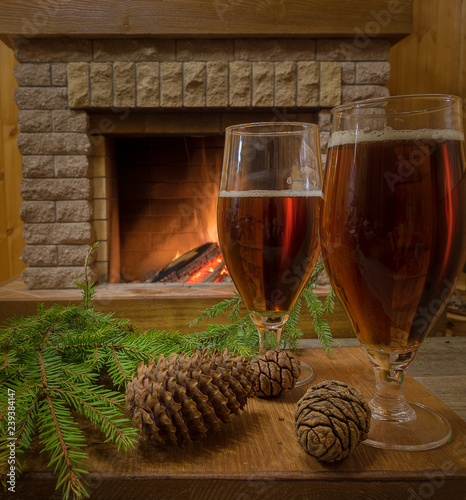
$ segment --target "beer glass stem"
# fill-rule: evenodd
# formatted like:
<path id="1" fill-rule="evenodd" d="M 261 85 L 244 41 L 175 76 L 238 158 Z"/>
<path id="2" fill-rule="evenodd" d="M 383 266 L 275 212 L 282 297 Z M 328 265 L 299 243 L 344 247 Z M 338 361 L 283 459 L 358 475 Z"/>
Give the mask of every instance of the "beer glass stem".
<path id="1" fill-rule="evenodd" d="M 258 329 L 259 335 L 259 355 L 264 354 L 270 349 L 279 347 L 282 329 L 289 316 L 288 314 L 276 317 L 266 317 L 251 313 L 250 316 Z M 295 383 L 295 387 L 299 387 L 307 384 L 312 380 L 314 373 L 311 367 L 306 363 L 300 360 L 301 372 L 300 379 Z"/>
<path id="2" fill-rule="evenodd" d="M 282 326 L 274 327 L 268 327 L 258 326 L 259 336 L 259 353 L 262 353 L 266 351 L 271 348 L 278 347 L 280 341 Z"/>
<path id="3" fill-rule="evenodd" d="M 366 355 L 374 367 L 376 382 L 376 389 L 374 397 L 369 404 L 372 414 L 372 419 L 369 435 L 364 443 L 374 447 L 404 451 L 425 450 L 434 448 L 448 441 L 451 435 L 451 428 L 448 422 L 444 418 L 422 405 L 415 403 L 406 403 L 403 392 L 403 386 L 406 368 L 416 355 L 417 348 L 401 348 L 396 350 L 362 345 Z"/>
<path id="4" fill-rule="evenodd" d="M 262 316 L 256 313 L 251 313 L 250 316 L 257 328 L 259 333 L 259 352 L 262 353 L 268 349 L 278 347 L 280 343 L 282 329 L 288 318 L 288 314 L 276 317 L 268 317 Z"/>
<path id="5" fill-rule="evenodd" d="M 376 380 L 376 393 L 370 403 L 372 414 L 374 418 L 400 422 L 412 419 L 415 415 L 413 409 L 405 402 L 403 391 L 403 386 L 405 374 L 405 369 L 394 366 L 387 367 L 377 366 L 374 368 Z"/>

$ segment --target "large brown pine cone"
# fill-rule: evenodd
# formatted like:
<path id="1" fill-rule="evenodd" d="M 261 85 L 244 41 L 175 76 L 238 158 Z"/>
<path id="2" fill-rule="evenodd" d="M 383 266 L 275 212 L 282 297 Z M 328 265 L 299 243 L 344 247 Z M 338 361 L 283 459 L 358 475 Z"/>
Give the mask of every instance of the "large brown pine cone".
<path id="1" fill-rule="evenodd" d="M 288 391 L 294 387 L 301 373 L 300 362 L 291 353 L 278 349 L 270 350 L 258 356 L 258 358 L 251 361 L 251 367 L 254 371 L 256 377 L 253 381 L 253 388 L 257 396 L 268 397 L 276 397 Z"/>
<path id="2" fill-rule="evenodd" d="M 240 356 L 232 355 L 225 350 L 221 353 L 215 351 L 211 356 L 205 348 L 202 353 L 196 350 L 192 356 L 172 354 L 168 360 L 160 354 L 156 364 L 153 359 L 148 366 L 141 363 L 127 386 L 125 411 L 139 429 L 142 439 L 150 439 L 162 444 L 166 443 L 179 444 L 184 440 L 203 438 L 209 430 L 219 430 L 220 422 L 229 423 L 231 414 L 238 414 L 244 407 L 248 399 L 254 395 L 249 378 L 253 377 L 248 361 Z"/>
<path id="3" fill-rule="evenodd" d="M 353 453 L 359 444 L 366 439 L 369 431 L 371 416 L 370 408 L 364 397 L 355 389 L 341 381 L 325 381 L 311 387 L 299 401 L 295 413 L 295 430 L 300 444 L 303 449 L 318 460 L 330 462 L 340 460 Z"/>

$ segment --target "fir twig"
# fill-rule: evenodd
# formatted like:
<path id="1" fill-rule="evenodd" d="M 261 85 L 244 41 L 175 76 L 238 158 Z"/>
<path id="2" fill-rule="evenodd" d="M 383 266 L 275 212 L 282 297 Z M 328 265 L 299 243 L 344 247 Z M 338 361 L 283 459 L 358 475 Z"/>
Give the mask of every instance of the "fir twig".
<path id="1" fill-rule="evenodd" d="M 97 250 L 98 246 L 98 242 L 95 242 L 92 246 L 89 252 L 86 253 L 84 265 L 84 278 L 83 282 L 75 281 L 74 285 L 82 290 L 82 307 L 85 309 L 90 309 L 91 307 L 92 301 L 95 295 L 96 291 L 95 283 L 89 278 L 88 271 L 88 267 L 90 258 L 93 253 Z"/>
<path id="2" fill-rule="evenodd" d="M 204 319 L 212 319 L 222 315 L 228 311 L 228 310 L 233 309 L 231 315 L 232 320 L 237 318 L 242 301 L 240 296 L 236 291 L 232 298 L 226 299 L 202 311 L 199 316 L 190 322 L 189 325 L 190 327 L 194 326 Z"/>
<path id="3" fill-rule="evenodd" d="M 134 335 L 134 331 L 124 322 L 96 312 L 90 305 L 96 289 L 85 271 L 85 280 L 81 283 L 83 302 L 81 306 L 70 305 L 66 307 L 55 305 L 47 309 L 39 305 L 37 314 L 31 318 L 12 318 L 0 331 L 0 345 L 3 353 L 0 374 L 3 389 L 0 393 L 0 469 L 5 487 L 9 454 L 8 443 L 11 438 L 16 438 L 16 472 L 21 473 L 24 453 L 31 445 L 34 434 L 38 433 L 38 444 L 51 455 L 49 464 L 57 475 L 57 487 L 62 489 L 63 497 L 77 499 L 88 496 L 85 482 L 87 456 L 84 450 L 86 443 L 85 436 L 79 429 L 70 408 L 75 408 L 94 425 L 100 428 L 117 447 L 125 450 L 135 444 L 137 433 L 130 421 L 123 414 L 124 396 L 97 385 L 98 373 L 88 361 L 92 349 L 87 345 L 92 339 L 105 345 L 106 350 L 115 340 L 119 350 L 124 351 L 124 340 Z M 14 437 L 8 424 L 9 408 L 11 404 L 10 394 L 14 394 L 15 420 Z M 86 258 L 86 268 L 91 253 L 96 250 L 94 245 Z M 125 366 L 125 377 L 130 370 Z M 118 344 L 123 339 L 122 346 Z"/>
<path id="4" fill-rule="evenodd" d="M 315 268 L 310 280 L 303 289 L 302 296 L 305 300 L 308 308 L 312 313 L 314 329 L 327 354 L 331 354 L 332 350 L 332 336 L 330 328 L 324 315 L 332 314 L 334 310 L 335 300 L 335 295 L 333 289 L 331 288 L 323 304 L 315 294 L 314 289 L 317 285 L 318 278 L 324 271 L 323 263 L 318 263 Z"/>

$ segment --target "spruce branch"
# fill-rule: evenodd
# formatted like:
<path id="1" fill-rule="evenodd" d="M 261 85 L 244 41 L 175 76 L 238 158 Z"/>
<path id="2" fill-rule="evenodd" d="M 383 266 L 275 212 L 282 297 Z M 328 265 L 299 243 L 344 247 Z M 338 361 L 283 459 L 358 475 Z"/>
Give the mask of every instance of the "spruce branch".
<path id="1" fill-rule="evenodd" d="M 45 394 L 44 411 L 39 412 L 39 427 L 40 431 L 39 438 L 44 445 L 44 449 L 50 452 L 51 458 L 49 466 L 55 465 L 54 473 L 58 475 L 57 487 L 64 485 L 64 498 L 68 499 L 71 493 L 74 498 L 88 496 L 85 487 L 83 476 L 88 472 L 85 464 L 86 454 L 79 449 L 85 445 L 85 440 L 81 430 L 77 428 L 69 409 L 62 401 L 52 399 L 51 394 Z"/>
<path id="2" fill-rule="evenodd" d="M 109 397 L 108 392 L 102 388 L 72 384 L 62 380 L 62 388 L 55 389 L 67 402 L 71 406 L 82 413 L 112 441 L 116 444 L 117 449 L 122 449 L 126 451 L 132 446 L 132 438 L 137 438 L 137 433 L 135 429 L 131 429 L 130 433 L 124 433 L 118 426 L 119 420 L 121 416 L 119 408 L 124 404 L 124 396 L 115 394 L 113 398 Z"/>
<path id="3" fill-rule="evenodd" d="M 88 267 L 90 259 L 93 253 L 97 250 L 98 246 L 98 242 L 94 242 L 90 250 L 86 253 L 84 265 L 84 280 L 81 282 L 75 281 L 74 285 L 82 290 L 82 307 L 85 309 L 91 309 L 91 304 L 96 292 L 96 287 L 94 282 L 89 278 L 88 273 Z"/>
<path id="4" fill-rule="evenodd" d="M 239 312 L 239 308 L 242 303 L 242 300 L 239 294 L 235 292 L 233 297 L 222 301 L 202 311 L 199 316 L 190 322 L 189 325 L 190 327 L 194 326 L 204 319 L 212 319 L 222 315 L 228 311 L 228 310 L 232 309 L 230 320 L 236 319 Z"/>
<path id="5" fill-rule="evenodd" d="M 335 302 L 336 296 L 335 291 L 330 286 L 330 289 L 324 303 L 324 310 L 325 314 L 329 314 L 327 315 L 333 314 L 335 306 Z"/>
<path id="6" fill-rule="evenodd" d="M 24 454 L 31 446 L 33 436 L 38 433 L 38 443 L 50 456 L 49 464 L 57 476 L 57 488 L 61 488 L 64 498 L 80 499 L 87 496 L 85 477 L 88 472 L 86 464 L 87 456 L 85 452 L 86 440 L 71 410 L 75 409 L 94 426 L 99 428 L 118 449 L 126 450 L 135 444 L 137 432 L 123 413 L 124 395 L 98 385 L 99 372 L 87 361 L 97 341 L 105 345 L 128 338 L 133 332 L 124 321 L 114 320 L 111 316 L 99 314 L 90 308 L 95 289 L 86 272 L 82 287 L 83 304 L 79 306 L 70 305 L 66 307 L 55 305 L 47 309 L 40 305 L 34 318 L 11 318 L 4 327 L 0 328 L 0 346 L 2 350 L 0 405 L 0 470 L 5 485 L 8 466 L 9 450 L 6 446 L 11 438 L 11 430 L 8 426 L 9 388 L 14 394 L 15 417 L 16 463 L 17 474 L 21 473 Z M 124 344 L 118 347 L 124 351 Z M 125 373 L 130 373 L 126 366 Z"/>
<path id="7" fill-rule="evenodd" d="M 332 350 L 332 337 L 330 328 L 327 321 L 323 316 L 326 311 L 325 307 L 317 296 L 313 293 L 313 285 L 309 283 L 303 290 L 302 295 L 306 302 L 308 309 L 311 311 L 313 319 L 313 324 L 318 338 L 322 344 L 327 354 L 331 354 Z"/>

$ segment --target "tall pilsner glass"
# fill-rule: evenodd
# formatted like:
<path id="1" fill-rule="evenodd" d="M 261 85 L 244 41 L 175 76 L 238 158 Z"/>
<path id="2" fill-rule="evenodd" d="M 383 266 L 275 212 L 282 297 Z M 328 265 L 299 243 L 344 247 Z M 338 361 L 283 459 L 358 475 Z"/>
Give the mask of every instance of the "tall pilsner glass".
<path id="1" fill-rule="evenodd" d="M 223 167 L 218 202 L 218 232 L 220 244 L 227 268 L 260 334 L 261 344 L 267 339 L 278 341 L 284 324 L 299 295 L 310 276 L 320 252 L 318 235 L 322 180 L 318 125 L 304 123 L 257 123 L 227 127 Z"/>
<path id="2" fill-rule="evenodd" d="M 321 224 L 322 251 L 330 280 L 348 315 L 366 355 L 376 370 L 376 393 L 370 404 L 373 416 L 367 445 L 398 450 L 424 450 L 439 446 L 449 439 L 452 432 L 447 421 L 423 405 L 405 402 L 403 395 L 403 382 L 405 371 L 453 291 L 466 259 L 466 189 L 461 100 L 455 96 L 433 95 L 417 95 L 367 100 L 341 106 L 332 110 L 332 125 L 327 162 Z"/>

